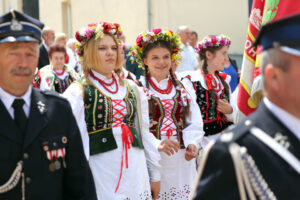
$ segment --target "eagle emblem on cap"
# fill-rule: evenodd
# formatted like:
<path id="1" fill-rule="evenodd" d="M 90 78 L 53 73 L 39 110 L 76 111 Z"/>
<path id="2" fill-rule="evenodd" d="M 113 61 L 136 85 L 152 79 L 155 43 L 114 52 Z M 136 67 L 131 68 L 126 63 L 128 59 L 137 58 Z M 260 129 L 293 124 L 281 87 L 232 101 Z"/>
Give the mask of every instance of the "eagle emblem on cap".
<path id="1" fill-rule="evenodd" d="M 11 11 L 12 17 L 10 28 L 10 30 L 15 31 L 19 31 L 23 30 L 23 27 L 21 23 L 20 24 L 16 18 L 16 14 L 15 16 L 14 10 Z"/>

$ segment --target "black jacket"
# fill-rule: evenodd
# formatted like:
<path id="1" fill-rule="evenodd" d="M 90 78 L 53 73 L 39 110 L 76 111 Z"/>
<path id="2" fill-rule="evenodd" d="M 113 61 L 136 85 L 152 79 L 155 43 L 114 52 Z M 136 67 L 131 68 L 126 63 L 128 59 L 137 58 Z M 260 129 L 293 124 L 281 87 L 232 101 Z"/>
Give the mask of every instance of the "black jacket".
<path id="1" fill-rule="evenodd" d="M 232 129 L 224 132 L 233 132 L 234 134 L 233 139 L 228 142 L 218 140 L 211 150 L 200 182 L 198 183 L 196 195 L 195 199 L 208 200 L 227 200 L 239 199 L 236 178 L 232 160 L 228 148 L 229 144 L 234 142 L 247 148 L 247 152 L 252 156 L 260 172 L 271 190 L 279 200 L 289 199 L 290 200 L 300 200 L 300 192 L 299 188 L 300 184 L 300 175 L 284 160 L 276 153 L 273 151 L 249 132 L 250 128 L 254 126 L 259 128 L 275 139 L 275 135 L 280 134 L 284 136 L 285 142 L 291 143 L 287 150 L 289 151 L 299 159 L 300 157 L 300 143 L 296 136 L 275 117 L 267 108 L 263 102 L 260 106 L 256 112 Z"/>
<path id="2" fill-rule="evenodd" d="M 43 44 L 41 44 L 39 50 L 39 56 L 38 65 L 38 69 L 40 69 L 45 66 L 48 65 L 49 65 L 50 62 L 49 61 L 48 52 Z"/>
<path id="3" fill-rule="evenodd" d="M 16 166 L 17 161 L 23 160 L 24 165 L 23 167 L 25 187 L 25 199 L 32 200 L 93 200 L 97 199 L 93 180 L 90 169 L 84 154 L 80 133 L 68 102 L 64 99 L 49 91 L 42 92 L 37 89 L 32 89 L 30 112 L 28 122 L 27 131 L 23 139 L 22 134 L 0 100 L 0 185 L 2 185 L 8 180 Z M 61 165 L 57 170 L 50 170 L 49 165 L 51 163 L 47 156 L 47 151 L 52 150 L 56 151 L 65 147 L 65 158 L 66 168 L 63 167 L 63 158 L 57 158 Z M 21 184 L 22 180 L 20 180 L 17 186 L 10 191 L 0 194 L 0 200 L 14 200 L 21 199 Z"/>

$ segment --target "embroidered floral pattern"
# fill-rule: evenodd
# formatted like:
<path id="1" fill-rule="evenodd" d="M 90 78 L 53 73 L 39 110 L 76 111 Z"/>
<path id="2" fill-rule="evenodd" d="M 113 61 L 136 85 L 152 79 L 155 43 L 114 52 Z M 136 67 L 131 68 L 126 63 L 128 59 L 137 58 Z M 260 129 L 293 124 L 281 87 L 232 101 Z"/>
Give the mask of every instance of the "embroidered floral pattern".
<path id="1" fill-rule="evenodd" d="M 191 192 L 192 186 L 187 184 L 180 188 L 172 187 L 171 187 L 169 191 L 164 191 L 166 192 L 159 193 L 158 200 L 178 200 L 189 199 L 189 196 Z"/>
<path id="2" fill-rule="evenodd" d="M 148 191 L 144 191 L 144 192 L 139 194 L 139 200 L 152 200 L 151 192 L 147 190 Z M 128 197 L 124 199 L 122 200 L 136 200 Z"/>

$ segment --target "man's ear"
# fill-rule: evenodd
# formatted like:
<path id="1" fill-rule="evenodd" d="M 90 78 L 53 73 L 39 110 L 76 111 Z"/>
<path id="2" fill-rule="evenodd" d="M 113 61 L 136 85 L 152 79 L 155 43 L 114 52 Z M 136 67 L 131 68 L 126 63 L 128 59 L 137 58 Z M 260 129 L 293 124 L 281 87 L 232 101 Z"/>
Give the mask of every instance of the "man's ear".
<path id="1" fill-rule="evenodd" d="M 267 88 L 271 89 L 275 91 L 279 91 L 280 89 L 280 73 L 282 73 L 282 71 L 278 68 L 274 67 L 274 65 L 270 64 L 268 64 L 265 68 L 265 79 Z"/>

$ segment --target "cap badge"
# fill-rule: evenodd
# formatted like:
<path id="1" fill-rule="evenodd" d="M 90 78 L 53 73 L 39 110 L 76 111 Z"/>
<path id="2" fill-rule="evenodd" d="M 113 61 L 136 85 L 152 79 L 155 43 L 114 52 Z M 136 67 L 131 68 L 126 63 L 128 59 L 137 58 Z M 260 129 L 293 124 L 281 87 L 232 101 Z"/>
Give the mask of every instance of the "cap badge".
<path id="1" fill-rule="evenodd" d="M 19 31 L 23 30 L 23 28 L 22 24 L 20 24 L 16 18 L 16 16 L 14 12 L 15 11 L 11 11 L 12 17 L 10 28 L 10 30 L 15 31 Z"/>

